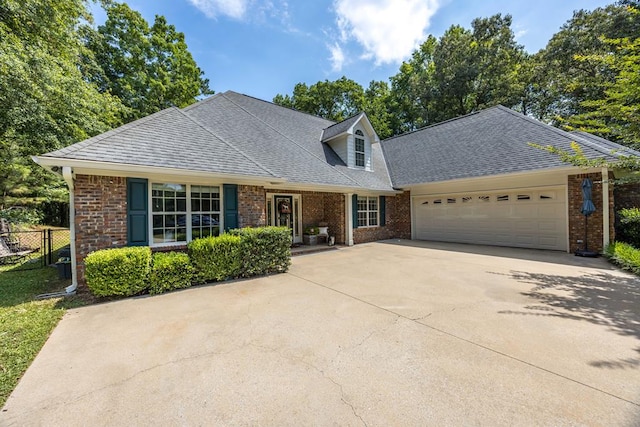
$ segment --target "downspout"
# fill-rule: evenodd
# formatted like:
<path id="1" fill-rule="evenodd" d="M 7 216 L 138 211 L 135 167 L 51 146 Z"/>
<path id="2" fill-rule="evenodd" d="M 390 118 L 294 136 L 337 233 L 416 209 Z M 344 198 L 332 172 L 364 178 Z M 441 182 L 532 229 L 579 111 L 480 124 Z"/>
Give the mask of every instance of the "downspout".
<path id="1" fill-rule="evenodd" d="M 610 241 L 610 214 L 609 205 L 610 201 L 609 196 L 609 192 L 608 169 L 603 167 L 601 172 L 602 176 L 603 207 L 603 251 L 609 245 Z"/>
<path id="2" fill-rule="evenodd" d="M 70 239 L 70 249 L 72 273 L 72 284 L 65 288 L 66 294 L 74 294 L 77 288 L 77 272 L 76 249 L 75 223 L 74 188 L 73 174 L 71 167 L 66 166 L 62 168 L 62 175 L 69 189 L 69 205 Z"/>

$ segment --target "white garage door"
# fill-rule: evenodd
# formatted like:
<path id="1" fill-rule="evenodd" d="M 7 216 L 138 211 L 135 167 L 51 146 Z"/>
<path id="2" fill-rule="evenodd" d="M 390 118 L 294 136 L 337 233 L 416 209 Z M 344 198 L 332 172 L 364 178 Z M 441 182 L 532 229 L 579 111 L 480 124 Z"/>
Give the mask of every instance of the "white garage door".
<path id="1" fill-rule="evenodd" d="M 416 238 L 421 240 L 444 241 L 504 246 L 562 250 L 567 250 L 567 213 L 565 191 L 563 187 L 542 190 L 524 190 L 450 195 L 450 196 L 418 197 L 413 198 L 413 208 L 415 232 Z"/>

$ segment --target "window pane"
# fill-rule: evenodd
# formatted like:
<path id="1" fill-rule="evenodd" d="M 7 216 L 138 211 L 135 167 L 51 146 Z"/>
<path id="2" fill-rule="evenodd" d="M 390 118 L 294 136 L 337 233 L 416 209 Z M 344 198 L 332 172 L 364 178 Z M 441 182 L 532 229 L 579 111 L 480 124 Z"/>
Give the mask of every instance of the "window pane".
<path id="1" fill-rule="evenodd" d="M 368 202 L 369 206 L 369 210 L 377 210 L 377 198 L 373 197 L 371 197 Z"/>
<path id="2" fill-rule="evenodd" d="M 374 226 L 377 225 L 377 212 L 369 212 L 369 224 L 370 226 Z"/>
<path id="3" fill-rule="evenodd" d="M 175 200 L 173 199 L 165 199 L 164 204 L 164 211 L 167 212 L 174 212 L 175 210 Z"/>
<path id="4" fill-rule="evenodd" d="M 207 212 L 211 210 L 211 201 L 209 200 L 202 200 L 202 210 L 203 212 Z"/>
<path id="5" fill-rule="evenodd" d="M 152 224 L 153 228 L 161 228 L 163 225 L 163 216 L 161 215 L 153 215 L 152 220 Z"/>
<path id="6" fill-rule="evenodd" d="M 156 243 L 163 243 L 164 241 L 164 233 L 163 229 L 154 229 L 153 232 L 153 242 Z"/>
<path id="7" fill-rule="evenodd" d="M 195 212 L 197 212 L 201 210 L 200 207 L 200 200 L 194 199 L 192 199 L 191 202 L 191 210 Z"/>
<path id="8" fill-rule="evenodd" d="M 220 211 L 220 203 L 219 199 L 217 200 L 213 200 L 212 203 L 211 210 L 216 212 Z"/>
<path id="9" fill-rule="evenodd" d="M 177 211 L 182 212 L 186 212 L 186 200 L 184 199 L 178 199 L 177 202 Z"/>

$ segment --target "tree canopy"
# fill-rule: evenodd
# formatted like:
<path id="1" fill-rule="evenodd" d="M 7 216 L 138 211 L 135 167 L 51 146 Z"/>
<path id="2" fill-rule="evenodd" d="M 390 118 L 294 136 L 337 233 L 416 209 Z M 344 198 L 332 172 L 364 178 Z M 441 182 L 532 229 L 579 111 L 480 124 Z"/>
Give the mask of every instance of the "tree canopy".
<path id="1" fill-rule="evenodd" d="M 151 28 L 139 14 L 123 4 L 104 1 L 108 17 L 107 22 L 96 30 L 91 26 L 92 18 L 84 0 L 6 0 L 0 3 L 0 143 L 0 209 L 12 203 L 24 204 L 35 200 L 64 196 L 62 181 L 33 163 L 30 156 L 58 149 L 108 130 L 132 119 L 146 115 L 171 105 L 184 106 L 196 101 L 197 97 L 211 92 L 201 70 L 196 65 L 187 49 L 183 34 L 179 32 L 159 15 Z"/>

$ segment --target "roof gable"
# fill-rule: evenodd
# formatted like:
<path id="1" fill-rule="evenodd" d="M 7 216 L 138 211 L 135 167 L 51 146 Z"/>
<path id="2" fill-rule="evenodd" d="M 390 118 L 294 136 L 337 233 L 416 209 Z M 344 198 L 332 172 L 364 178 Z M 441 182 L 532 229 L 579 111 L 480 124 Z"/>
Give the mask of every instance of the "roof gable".
<path id="1" fill-rule="evenodd" d="M 380 142 L 379 138 L 365 112 L 361 112 L 340 122 L 334 124 L 324 129 L 322 136 L 322 142 L 327 142 L 346 134 L 353 134 L 355 125 L 360 124 L 368 132 L 372 143 Z"/>

